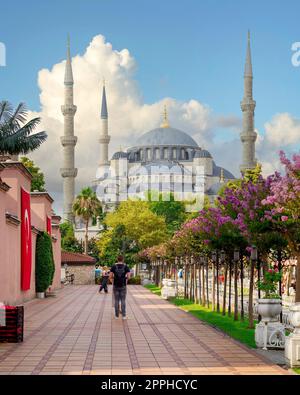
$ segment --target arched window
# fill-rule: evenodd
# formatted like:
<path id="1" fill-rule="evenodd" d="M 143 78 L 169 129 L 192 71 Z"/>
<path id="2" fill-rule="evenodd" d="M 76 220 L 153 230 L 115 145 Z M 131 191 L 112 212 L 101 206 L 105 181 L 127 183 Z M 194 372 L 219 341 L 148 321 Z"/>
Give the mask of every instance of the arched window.
<path id="1" fill-rule="evenodd" d="M 185 152 L 184 148 L 181 148 L 181 156 L 180 154 L 181 159 L 185 159 Z"/>
<path id="2" fill-rule="evenodd" d="M 172 154 L 173 152 L 172 157 L 174 159 L 178 158 L 177 157 L 177 150 L 175 147 L 172 149 Z"/>
<path id="3" fill-rule="evenodd" d="M 149 148 L 147 148 L 146 153 L 147 160 L 150 160 L 151 158 L 151 149 Z"/>
<path id="4" fill-rule="evenodd" d="M 141 148 L 140 153 L 140 159 L 142 162 L 144 158 L 143 157 L 143 151 Z"/>
<path id="5" fill-rule="evenodd" d="M 160 149 L 159 148 L 155 148 L 155 159 L 160 159 Z"/>
<path id="6" fill-rule="evenodd" d="M 168 159 L 168 148 L 164 148 L 164 153 L 163 157 L 164 159 Z"/>

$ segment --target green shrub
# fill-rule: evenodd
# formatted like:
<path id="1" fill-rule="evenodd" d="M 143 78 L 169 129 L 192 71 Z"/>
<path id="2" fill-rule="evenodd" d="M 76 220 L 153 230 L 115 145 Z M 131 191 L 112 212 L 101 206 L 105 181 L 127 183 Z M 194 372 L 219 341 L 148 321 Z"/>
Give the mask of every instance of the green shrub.
<path id="1" fill-rule="evenodd" d="M 36 283 L 36 292 L 45 292 L 52 283 L 54 275 L 55 269 L 52 246 L 52 242 L 51 238 L 49 234 L 44 232 L 37 236 L 36 247 L 36 267 L 35 271 Z"/>
<path id="2" fill-rule="evenodd" d="M 130 278 L 128 282 L 128 284 L 136 285 L 140 285 L 141 283 L 141 278 L 140 276 L 136 276 L 131 278 Z"/>

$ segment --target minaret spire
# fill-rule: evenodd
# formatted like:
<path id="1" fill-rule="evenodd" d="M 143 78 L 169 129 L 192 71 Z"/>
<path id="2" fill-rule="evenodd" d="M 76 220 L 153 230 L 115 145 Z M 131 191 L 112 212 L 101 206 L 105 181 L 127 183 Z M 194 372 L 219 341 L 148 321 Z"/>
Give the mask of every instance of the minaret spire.
<path id="1" fill-rule="evenodd" d="M 72 85 L 74 84 L 73 77 L 71 60 L 70 51 L 70 37 L 68 34 L 67 39 L 67 55 L 66 62 L 65 73 L 64 84 L 67 85 Z"/>
<path id="2" fill-rule="evenodd" d="M 249 76 L 253 77 L 252 64 L 251 57 L 251 53 L 250 36 L 250 32 L 248 29 L 248 37 L 247 50 L 246 55 L 245 70 L 244 74 L 245 76 Z"/>
<path id="3" fill-rule="evenodd" d="M 163 120 L 163 121 L 161 125 L 162 128 L 169 128 L 170 125 L 169 124 L 168 118 L 167 107 L 168 106 L 164 105 Z"/>
<path id="4" fill-rule="evenodd" d="M 101 120 L 102 126 L 99 140 L 100 146 L 100 159 L 99 163 L 100 167 L 109 165 L 108 156 L 108 148 L 110 140 L 110 136 L 108 134 L 108 117 L 107 102 L 106 95 L 105 80 L 103 80 L 102 96 L 101 113 Z"/>
<path id="5" fill-rule="evenodd" d="M 244 75 L 244 96 L 241 102 L 241 107 L 243 114 L 243 129 L 240 135 L 243 148 L 242 159 L 242 163 L 240 167 L 241 171 L 243 172 L 248 169 L 252 169 L 256 167 L 255 148 L 255 142 L 257 138 L 257 134 L 254 129 L 254 112 L 256 103 L 253 99 L 253 76 L 251 55 L 250 38 L 250 33 L 248 30 L 248 39 L 246 57 Z"/>
<path id="6" fill-rule="evenodd" d="M 77 142 L 77 138 L 74 134 L 74 118 L 77 108 L 73 102 L 73 84 L 74 86 L 70 50 L 70 40 L 68 35 L 67 44 L 67 56 L 65 68 L 65 74 L 64 83 L 65 87 L 64 94 L 64 105 L 62 105 L 61 110 L 64 117 L 64 134 L 61 138 L 61 143 L 63 147 L 63 168 L 60 169 L 63 180 L 63 188 L 64 202 L 63 219 L 73 222 L 74 218 L 72 210 L 72 207 L 75 195 L 75 178 L 77 175 L 77 170 L 75 167 L 75 146 Z"/>

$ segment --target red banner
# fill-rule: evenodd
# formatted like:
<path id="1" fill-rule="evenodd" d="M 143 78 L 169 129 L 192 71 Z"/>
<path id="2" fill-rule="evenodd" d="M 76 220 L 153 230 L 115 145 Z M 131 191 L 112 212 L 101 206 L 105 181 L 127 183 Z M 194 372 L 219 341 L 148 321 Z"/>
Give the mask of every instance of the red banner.
<path id="1" fill-rule="evenodd" d="M 32 248 L 31 225 L 31 221 L 30 198 L 30 193 L 21 188 L 21 290 L 25 291 L 30 289 L 31 272 L 32 262 Z"/>
<path id="2" fill-rule="evenodd" d="M 52 232 L 51 217 L 48 217 L 47 215 L 47 232 L 51 237 Z"/>

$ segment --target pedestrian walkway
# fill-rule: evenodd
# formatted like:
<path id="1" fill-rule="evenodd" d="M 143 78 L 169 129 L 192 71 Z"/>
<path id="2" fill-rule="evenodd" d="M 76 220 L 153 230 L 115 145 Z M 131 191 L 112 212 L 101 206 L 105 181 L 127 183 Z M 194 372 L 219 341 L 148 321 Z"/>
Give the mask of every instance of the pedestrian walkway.
<path id="1" fill-rule="evenodd" d="M 98 286 L 89 286 L 69 286 L 58 292 L 56 297 L 51 297 L 44 300 L 35 300 L 25 304 L 25 338 L 23 344 L 0 344 L 0 374 L 87 374 L 98 375 L 121 374 L 125 375 L 136 374 L 220 374 L 238 375 L 245 374 L 285 374 L 289 372 L 262 358 L 256 353 L 203 323 L 194 317 L 148 291 L 142 286 L 128 286 L 128 321 L 112 320 L 113 314 L 111 294 L 98 294 Z"/>

